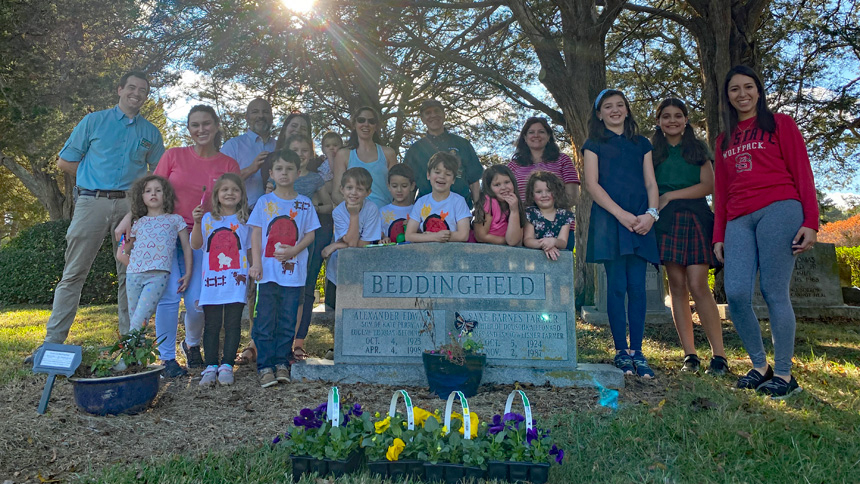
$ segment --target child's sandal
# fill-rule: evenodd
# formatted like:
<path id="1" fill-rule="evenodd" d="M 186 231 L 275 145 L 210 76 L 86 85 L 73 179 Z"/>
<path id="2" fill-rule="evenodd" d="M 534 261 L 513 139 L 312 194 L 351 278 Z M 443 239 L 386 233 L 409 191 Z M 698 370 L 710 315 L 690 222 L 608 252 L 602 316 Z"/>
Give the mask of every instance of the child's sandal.
<path id="1" fill-rule="evenodd" d="M 256 363 L 256 358 L 257 356 L 255 347 L 249 346 L 241 351 L 235 358 L 235 365 L 251 365 Z"/>

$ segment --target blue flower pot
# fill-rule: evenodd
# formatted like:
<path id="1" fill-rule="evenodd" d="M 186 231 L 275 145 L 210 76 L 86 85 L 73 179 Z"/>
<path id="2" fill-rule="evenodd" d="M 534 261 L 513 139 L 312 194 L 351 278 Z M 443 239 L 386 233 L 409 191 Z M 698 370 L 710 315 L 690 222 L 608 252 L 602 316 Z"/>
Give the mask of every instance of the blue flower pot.
<path id="1" fill-rule="evenodd" d="M 465 365 L 458 365 L 451 362 L 442 355 L 424 352 L 422 356 L 430 392 L 434 393 L 444 400 L 454 391 L 461 391 L 467 397 L 471 397 L 476 394 L 481 381 L 486 360 L 486 355 L 475 355 L 465 356 Z"/>
<path id="2" fill-rule="evenodd" d="M 85 412 L 96 415 L 136 414 L 146 410 L 158 393 L 160 380 L 160 375 L 165 368 L 162 366 L 151 366 L 148 371 L 133 374 L 100 378 L 78 378 L 74 377 L 69 379 L 73 386 L 74 397 L 77 407 Z"/>

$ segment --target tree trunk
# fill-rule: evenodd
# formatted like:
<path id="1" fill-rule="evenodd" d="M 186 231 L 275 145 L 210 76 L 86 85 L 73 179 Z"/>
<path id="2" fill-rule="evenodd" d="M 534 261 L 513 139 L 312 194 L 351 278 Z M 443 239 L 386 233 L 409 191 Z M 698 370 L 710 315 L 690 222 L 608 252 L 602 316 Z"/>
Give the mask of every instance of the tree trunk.
<path id="1" fill-rule="evenodd" d="M 564 127 L 570 138 L 574 151 L 573 158 L 579 172 L 583 175 L 583 163 L 580 151 L 587 138 L 589 117 L 591 113 L 593 100 L 606 85 L 605 40 L 609 29 L 627 0 L 604 0 L 601 12 L 597 11 L 594 0 L 572 0 L 553 2 L 558 6 L 562 23 L 561 32 L 551 32 L 535 18 L 531 8 L 525 0 L 512 0 L 508 3 L 517 21 L 529 38 L 542 67 L 540 79 L 562 110 Z M 593 302 L 594 294 L 594 269 L 592 264 L 586 264 L 587 237 L 592 199 L 584 185 L 576 208 L 576 218 L 575 298 L 577 310 Z"/>
<path id="2" fill-rule="evenodd" d="M 45 170 L 43 166 L 33 165 L 30 172 L 13 158 L 0 152 L 0 162 L 15 175 L 32 194 L 40 201 L 47 211 L 51 220 L 71 219 L 73 209 L 71 198 L 60 189 L 55 173 Z M 66 188 L 71 186 L 70 177 L 67 176 Z"/>

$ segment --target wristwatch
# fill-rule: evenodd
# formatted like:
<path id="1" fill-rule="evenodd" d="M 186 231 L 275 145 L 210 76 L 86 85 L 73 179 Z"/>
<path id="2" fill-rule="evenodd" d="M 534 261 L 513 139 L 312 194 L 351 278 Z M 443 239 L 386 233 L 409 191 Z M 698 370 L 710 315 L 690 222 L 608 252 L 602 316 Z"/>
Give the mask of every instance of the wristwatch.
<path id="1" fill-rule="evenodd" d="M 659 212 L 657 208 L 651 207 L 646 210 L 646 214 L 651 215 L 654 219 L 655 222 L 659 220 Z"/>

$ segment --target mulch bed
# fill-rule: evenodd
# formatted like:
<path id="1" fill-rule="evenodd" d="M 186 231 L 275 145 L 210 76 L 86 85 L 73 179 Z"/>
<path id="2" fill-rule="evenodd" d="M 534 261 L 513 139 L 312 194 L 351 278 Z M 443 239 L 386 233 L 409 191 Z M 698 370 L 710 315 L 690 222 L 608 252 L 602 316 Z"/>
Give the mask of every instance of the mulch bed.
<path id="1" fill-rule="evenodd" d="M 324 382 L 295 382 L 266 389 L 260 388 L 254 371 L 248 367 L 238 367 L 235 386 L 230 387 L 198 388 L 199 374 L 172 380 L 164 380 L 156 401 L 147 412 L 133 416 L 97 417 L 80 412 L 75 405 L 70 383 L 60 377 L 55 385 L 47 414 L 39 415 L 36 411 L 45 380 L 43 375 L 10 383 L 0 390 L 0 483 L 67 482 L 82 473 L 89 473 L 113 464 L 133 464 L 178 454 L 196 456 L 209 452 L 227 452 L 239 446 L 254 446 L 270 442 L 274 436 L 286 430 L 292 418 L 303 407 L 314 407 L 325 401 L 331 384 Z M 537 416 L 600 409 L 595 389 L 524 386 Z M 339 385 L 343 402 L 360 402 L 366 410 L 386 413 L 392 394 L 397 388 L 383 385 L 347 384 Z M 622 405 L 644 402 L 654 405 L 666 394 L 667 375 L 659 374 L 655 383 L 629 377 L 619 399 Z M 504 410 L 504 401 L 514 385 L 485 385 L 469 402 L 482 421 Z M 426 388 L 406 388 L 416 405 L 426 409 L 444 408 L 444 401 L 429 394 Z"/>

